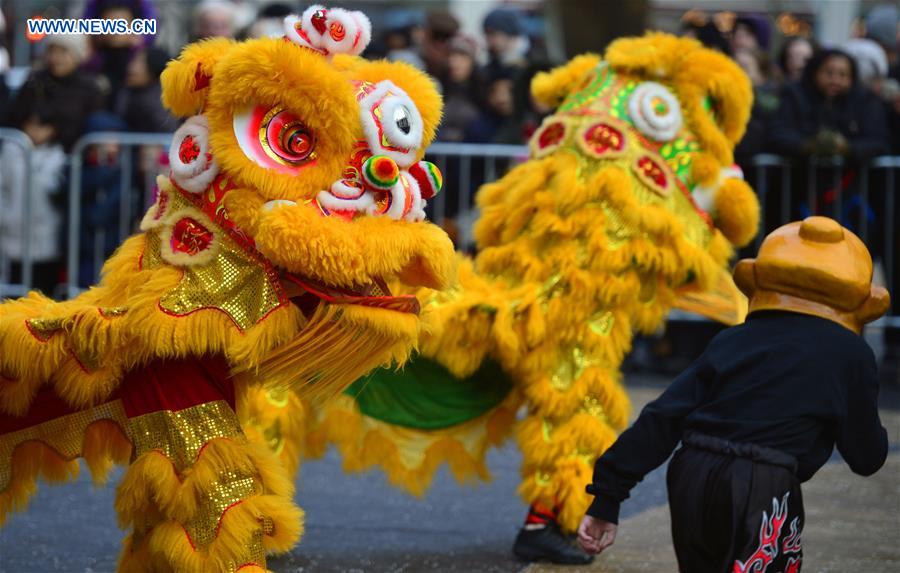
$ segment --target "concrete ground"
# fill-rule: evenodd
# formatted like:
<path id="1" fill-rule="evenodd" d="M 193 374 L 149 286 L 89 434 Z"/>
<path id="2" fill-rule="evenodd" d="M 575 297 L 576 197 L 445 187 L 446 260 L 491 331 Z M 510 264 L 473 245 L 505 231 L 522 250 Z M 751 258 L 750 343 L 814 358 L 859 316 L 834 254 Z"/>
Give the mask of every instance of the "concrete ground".
<path id="1" fill-rule="evenodd" d="M 494 481 L 472 487 L 461 487 L 443 470 L 428 494 L 420 501 L 389 487 L 380 472 L 348 476 L 340 471 L 340 459 L 332 453 L 323 460 L 305 464 L 297 481 L 297 500 L 307 513 L 307 532 L 301 544 L 286 556 L 269 561 L 270 568 L 284 573 L 342 572 L 355 573 L 440 571 L 457 572 L 539 573 L 565 569 L 538 564 L 526 566 L 512 558 L 510 547 L 526 510 L 515 494 L 521 457 L 513 444 L 491 453 L 489 462 Z M 887 466 L 870 479 L 856 477 L 836 458 L 803 488 L 808 522 L 804 533 L 805 571 L 828 573 L 895 573 L 900 568 L 900 403 L 895 391 L 884 396 L 883 423 L 889 430 L 892 448 Z M 85 474 L 75 483 L 57 487 L 42 486 L 28 512 L 14 516 L 0 532 L 0 573 L 113 572 L 122 534 L 116 527 L 112 509 L 113 487 L 94 489 Z M 676 571 L 670 540 L 663 467 L 647 476 L 623 507 L 618 543 L 592 565 L 565 571 L 620 573 L 645 572 L 662 573 Z M 636 411 L 661 391 L 665 380 L 634 376 L 627 378 Z"/>

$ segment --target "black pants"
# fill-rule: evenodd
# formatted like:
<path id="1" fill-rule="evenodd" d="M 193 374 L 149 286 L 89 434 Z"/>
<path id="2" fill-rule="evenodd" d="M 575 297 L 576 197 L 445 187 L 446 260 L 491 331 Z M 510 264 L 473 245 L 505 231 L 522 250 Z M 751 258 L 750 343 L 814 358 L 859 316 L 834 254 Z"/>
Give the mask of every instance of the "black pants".
<path id="1" fill-rule="evenodd" d="M 804 516 L 800 484 L 795 474 L 797 460 L 783 452 L 746 444 L 737 444 L 705 435 L 691 434 L 684 437 L 684 445 L 675 454 L 668 468 L 667 480 L 674 546 L 681 573 L 799 573 L 802 559 L 801 538 Z"/>

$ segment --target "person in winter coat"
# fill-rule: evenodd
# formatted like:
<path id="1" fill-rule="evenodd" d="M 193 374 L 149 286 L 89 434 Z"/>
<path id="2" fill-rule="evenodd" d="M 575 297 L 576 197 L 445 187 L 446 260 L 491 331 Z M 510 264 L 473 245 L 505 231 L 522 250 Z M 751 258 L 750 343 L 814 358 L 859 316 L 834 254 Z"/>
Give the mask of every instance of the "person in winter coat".
<path id="1" fill-rule="evenodd" d="M 884 107 L 859 82 L 855 63 L 852 57 L 840 50 L 826 49 L 816 54 L 806 67 L 801 82 L 787 85 L 783 91 L 779 108 L 772 121 L 769 136 L 770 145 L 775 152 L 789 156 L 840 155 L 854 161 L 861 161 L 889 152 L 889 141 Z"/>
<path id="2" fill-rule="evenodd" d="M 64 174 L 66 156 L 53 128 L 56 123 L 49 109 L 39 110 L 21 126 L 34 145 L 29 156 L 23 148 L 11 143 L 4 143 L 0 150 L 0 258 L 10 261 L 10 273 L 7 283 L 22 284 L 25 261 L 30 261 L 32 277 L 30 286 L 52 297 L 59 278 L 62 257 L 61 242 L 62 217 L 58 207 L 58 195 Z"/>
<path id="3" fill-rule="evenodd" d="M 42 41 L 44 48 L 41 67 L 31 74 L 17 93 L 9 108 L 6 120 L 8 126 L 24 131 L 24 125 L 35 118 L 35 109 L 53 110 L 54 141 L 60 143 L 67 152 L 82 134 L 86 118 L 102 106 L 102 93 L 95 77 L 78 70 L 87 53 L 87 42 L 82 35 L 48 35 Z"/>

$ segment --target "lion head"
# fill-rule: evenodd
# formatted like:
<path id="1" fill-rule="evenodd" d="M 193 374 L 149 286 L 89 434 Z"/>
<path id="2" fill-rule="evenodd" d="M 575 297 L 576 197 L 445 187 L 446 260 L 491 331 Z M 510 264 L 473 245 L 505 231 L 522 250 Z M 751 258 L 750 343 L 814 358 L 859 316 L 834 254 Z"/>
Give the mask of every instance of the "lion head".
<path id="1" fill-rule="evenodd" d="M 392 279 L 411 286 L 442 287 L 451 273 L 452 243 L 441 229 L 424 221 L 426 201 L 441 189 L 441 173 L 422 158 L 440 121 L 442 102 L 433 81 L 407 64 L 364 60 L 359 56 L 371 37 L 369 20 L 358 12 L 312 6 L 300 16 L 286 17 L 283 37 L 236 42 L 224 39 L 205 40 L 189 46 L 163 71 L 163 104 L 176 115 L 188 118 L 175 135 L 169 154 L 171 174 L 159 180 L 159 198 L 142 222 L 153 252 L 158 246 L 160 262 L 184 270 L 178 300 L 160 305 L 180 316 L 198 308 L 209 308 L 209 293 L 225 290 L 221 283 L 191 276 L 215 264 L 219 278 L 237 280 L 228 270 L 246 268 L 242 262 L 222 262 L 222 244 L 262 270 L 267 283 L 251 290 L 235 282 L 231 299 L 262 290 L 271 291 L 268 303 L 252 302 L 253 312 L 228 310 L 242 303 L 232 300 L 225 309 L 243 330 L 255 325 L 290 298 L 308 318 L 326 308 L 341 315 L 324 322 L 376 330 L 385 340 L 403 340 L 407 350 L 415 339 L 419 305 L 413 296 L 393 296 L 387 285 Z M 308 327 L 305 335 L 281 355 L 303 358 L 296 347 L 315 348 L 309 337 L 324 333 Z"/>

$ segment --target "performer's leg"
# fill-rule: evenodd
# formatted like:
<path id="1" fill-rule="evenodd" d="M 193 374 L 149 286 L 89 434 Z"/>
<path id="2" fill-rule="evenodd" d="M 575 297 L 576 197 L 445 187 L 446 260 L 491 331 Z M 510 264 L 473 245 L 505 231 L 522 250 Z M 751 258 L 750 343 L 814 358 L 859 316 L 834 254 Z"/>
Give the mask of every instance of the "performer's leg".
<path id="1" fill-rule="evenodd" d="M 667 472 L 667 486 L 673 543 L 680 571 L 686 573 L 720 573 L 730 569 L 733 539 L 740 526 L 740 515 L 736 515 L 732 505 L 736 496 L 732 495 L 732 485 L 727 478 L 733 459 L 714 453 L 683 447 L 677 451 L 670 462 Z"/>
<path id="2" fill-rule="evenodd" d="M 678 451 L 669 466 L 667 480 L 673 542 L 680 570 L 685 573 L 720 573 L 724 571 L 748 573 L 766 570 L 798 573 L 802 556 L 800 537 L 803 524 L 803 508 L 799 482 L 790 471 L 782 467 L 717 453 L 687 447 Z"/>
<path id="3" fill-rule="evenodd" d="M 534 503 L 530 506 L 524 525 L 518 534 L 514 544 L 513 550 L 516 556 L 527 561 L 549 560 L 556 563 L 567 564 L 586 564 L 592 562 L 593 557 L 585 553 L 572 542 L 571 538 L 563 533 L 558 524 L 558 508 L 547 508 L 538 503 Z"/>
<path id="4" fill-rule="evenodd" d="M 520 493 L 532 506 L 531 516 L 517 538 L 514 548 L 516 554 L 528 560 L 545 559 L 560 563 L 587 564 L 593 558 L 582 551 L 569 536 L 576 529 L 591 500 L 584 488 L 590 482 L 596 457 L 616 440 L 616 429 L 621 429 L 627 421 L 628 399 L 613 372 L 597 365 L 553 376 L 535 376 L 524 381 L 524 393 L 529 405 L 529 415 L 519 423 L 517 438 L 524 457 Z"/>
<path id="5" fill-rule="evenodd" d="M 116 506 L 121 526 L 132 530 L 125 542 L 119 565 L 120 571 L 175 571 L 242 572 L 266 570 L 266 551 L 285 551 L 298 540 L 302 530 L 302 512 L 292 503 L 293 485 L 281 465 L 265 447 L 247 442 L 233 412 L 225 401 L 215 401 L 175 412 L 166 410 L 136 417 L 129 420 L 135 447 L 134 460 L 117 491 Z"/>

